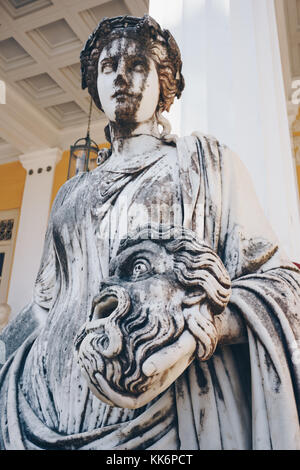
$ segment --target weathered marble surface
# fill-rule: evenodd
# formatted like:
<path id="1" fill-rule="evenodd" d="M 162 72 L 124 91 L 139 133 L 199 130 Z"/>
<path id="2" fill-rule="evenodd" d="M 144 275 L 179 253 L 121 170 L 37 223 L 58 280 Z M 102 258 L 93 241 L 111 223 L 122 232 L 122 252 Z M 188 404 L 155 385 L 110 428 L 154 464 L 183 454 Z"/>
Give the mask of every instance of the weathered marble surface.
<path id="1" fill-rule="evenodd" d="M 182 228 L 154 227 L 150 225 L 139 230 L 122 241 L 116 257 L 110 262 L 110 277 L 101 283 L 100 292 L 94 299 L 91 314 L 75 340 L 79 363 L 92 391 L 103 401 L 113 406 L 135 409 L 147 404 L 165 390 L 180 376 L 193 360 L 195 356 L 201 361 L 208 360 L 214 352 L 218 341 L 218 333 L 214 324 L 214 313 L 222 312 L 228 303 L 231 292 L 231 284 L 230 279 L 219 257 L 207 246 L 198 242 L 193 232 Z"/>
<path id="2" fill-rule="evenodd" d="M 200 173 L 193 214 L 198 213 L 197 218 L 185 213 L 195 233 L 221 255 L 232 280 L 232 292 L 225 316 L 225 323 L 229 311 L 242 317 L 246 323 L 248 343 L 229 346 L 219 346 L 210 360 L 205 363 L 195 359 L 183 375 L 157 399 L 141 408 L 134 410 L 110 407 L 91 393 L 78 367 L 73 344 L 79 330 L 89 317 L 94 297 L 98 294 L 101 281 L 109 275 L 109 259 L 117 253 L 118 238 L 104 239 L 100 237 L 101 224 L 120 217 L 113 216 L 117 205 L 106 205 L 106 213 L 93 211 L 93 200 L 98 191 L 100 175 L 106 170 L 100 166 L 95 172 L 73 179 L 61 190 L 52 213 L 43 260 L 35 291 L 35 304 L 49 311 L 45 325 L 31 337 L 3 369 L 1 379 L 2 447 L 9 448 L 160 448 L 298 448 L 297 393 L 297 365 L 291 362 L 288 350 L 295 338 L 299 340 L 299 272 L 282 257 L 253 197 L 247 199 L 247 212 L 243 208 L 249 189 L 247 176 L 228 149 L 219 147 L 215 141 L 202 137 L 199 141 L 192 137 L 179 143 L 177 149 L 189 164 L 179 172 L 186 183 L 191 168 Z M 121 175 L 126 186 L 120 185 L 119 194 L 127 190 L 134 195 L 128 208 L 147 191 L 155 198 L 162 184 L 156 185 L 157 177 L 162 182 L 169 174 L 168 158 L 164 157 L 164 171 L 156 171 L 157 162 L 146 168 L 143 175 L 152 186 L 141 184 L 139 172 Z M 222 181 L 223 197 L 216 200 L 216 181 Z M 131 218 L 130 228 L 133 232 L 140 221 Z M 212 224 L 209 211 L 213 208 L 218 219 Z M 110 257 L 98 256 L 106 245 Z M 202 155 L 206 158 L 206 171 L 202 172 Z M 5 332 L 7 338 L 14 328 L 13 324 Z M 32 310 L 28 307 L 26 316 L 33 318 Z M 198 155 L 200 141 L 204 152 Z M 238 188 L 238 198 L 231 198 Z M 215 165 L 215 158 L 219 158 L 219 165 Z"/>
<path id="3" fill-rule="evenodd" d="M 90 41 L 85 66 L 90 68 L 85 75 L 91 93 L 110 118 L 109 137 L 112 141 L 112 151 L 95 171 L 76 176 L 62 187 L 53 205 L 33 300 L 3 332 L 0 338 L 6 345 L 7 361 L 0 372 L 0 449 L 300 449 L 299 416 L 300 365 L 292 357 L 295 343 L 300 340 L 300 272 L 282 252 L 258 204 L 246 171 L 238 158 L 214 138 L 199 134 L 178 139 L 166 135 L 167 125 L 159 132 L 162 113 L 182 91 L 181 64 L 171 37 L 165 32 L 158 34 L 152 19 L 140 37 L 129 19 L 116 19 L 117 33 L 110 36 L 111 24 L 101 37 L 108 38 L 103 49 L 98 43 L 98 29 Z M 172 58 L 177 71 L 170 80 L 170 95 L 160 66 Z M 159 227 L 166 238 L 140 239 L 143 228 L 150 223 L 154 235 Z M 95 80 L 95 65 L 101 66 Z M 95 46 L 95 58 L 89 62 Z"/>

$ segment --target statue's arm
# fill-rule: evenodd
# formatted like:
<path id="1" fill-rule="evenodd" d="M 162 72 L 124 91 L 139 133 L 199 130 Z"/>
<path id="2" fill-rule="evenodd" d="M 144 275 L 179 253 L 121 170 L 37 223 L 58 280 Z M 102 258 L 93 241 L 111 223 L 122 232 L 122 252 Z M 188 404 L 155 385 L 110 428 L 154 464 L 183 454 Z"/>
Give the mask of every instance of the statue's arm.
<path id="1" fill-rule="evenodd" d="M 289 329 L 290 343 L 299 341 L 300 337 L 300 272 L 286 267 L 276 269 L 273 269 L 265 273 L 254 273 L 239 279 L 233 284 L 231 300 L 227 306 L 221 314 L 214 317 L 215 326 L 218 333 L 218 343 L 222 345 L 235 344 L 243 343 L 247 342 L 247 327 L 249 327 L 259 335 L 261 327 L 268 329 L 268 319 L 278 318 L 278 325 L 281 329 L 285 321 L 290 326 L 284 331 L 286 335 Z"/>
<path id="2" fill-rule="evenodd" d="M 1 352 L 0 357 L 0 369 L 8 359 L 23 343 L 34 331 L 41 328 L 45 323 L 48 314 L 48 310 L 43 308 L 34 302 L 33 302 L 27 306 L 11 321 L 9 323 L 0 334 L 0 348 Z"/>
<path id="3" fill-rule="evenodd" d="M 258 337 L 264 329 L 270 329 L 269 324 L 273 324 L 278 321 L 277 329 L 282 329 L 284 335 L 288 334 L 290 343 L 296 340 L 299 333 L 300 289 L 300 272 L 297 268 L 288 258 L 280 247 L 259 203 L 250 178 L 246 169 L 237 156 L 227 148 L 223 148 L 221 162 L 222 198 L 222 214 L 220 242 L 218 252 L 232 280 L 232 292 L 230 300 L 223 313 L 215 317 L 215 324 L 218 331 L 220 344 L 233 344 L 247 341 L 247 328 L 251 328 Z M 283 327 L 285 321 L 290 327 Z"/>
<path id="4" fill-rule="evenodd" d="M 50 219 L 46 234 L 43 253 L 38 274 L 33 291 L 33 296 L 32 301 L 19 312 L 8 324 L 2 332 L 0 336 L 0 369 L 9 358 L 24 342 L 35 330 L 39 329 L 45 324 L 49 309 L 52 302 L 53 292 L 53 288 L 55 284 L 55 256 L 53 247 L 52 232 L 52 223 Z"/>
<path id="5" fill-rule="evenodd" d="M 255 341 L 264 346 L 272 359 L 284 361 L 284 356 L 292 356 L 295 342 L 300 332 L 300 272 L 293 263 L 289 262 L 281 251 L 258 202 L 249 177 L 243 166 L 227 151 L 222 155 L 226 162 L 221 160 L 222 202 L 220 223 L 215 223 L 215 227 L 221 227 L 217 253 L 221 259 L 231 279 L 231 295 L 228 303 L 222 313 L 214 313 L 206 301 L 191 305 L 184 310 L 188 327 L 175 343 L 169 345 L 150 356 L 143 365 L 143 373 L 150 376 L 171 368 L 184 357 L 193 357 L 194 353 L 199 360 L 207 361 L 214 352 L 215 346 L 232 345 L 245 342 L 251 343 L 251 349 Z M 211 207 L 217 204 L 214 190 L 216 183 L 207 186 L 206 203 Z M 211 174 L 206 176 L 207 181 L 218 176 L 218 166 L 213 164 Z M 290 349 L 289 355 L 286 348 Z"/>
<path id="6" fill-rule="evenodd" d="M 236 311 L 231 311 L 230 307 L 226 307 L 224 311 L 220 314 L 214 317 L 215 326 L 218 334 L 218 344 L 221 345 L 238 344 L 247 342 L 247 332 L 245 323 L 243 319 L 240 314 Z"/>
<path id="7" fill-rule="evenodd" d="M 2 332 L 0 336 L 0 368 L 9 358 L 24 342 L 34 331 L 41 328 L 45 324 L 49 309 L 53 299 L 53 290 L 55 283 L 55 255 L 53 247 L 52 232 L 52 224 L 50 219 L 45 238 L 44 248 L 39 270 L 33 291 L 33 297 L 31 303 L 24 307 L 8 324 Z"/>
<path id="8" fill-rule="evenodd" d="M 33 298 L 30 304 L 24 307 L 8 324 L 4 330 L 0 333 L 0 369 L 5 362 L 23 343 L 35 330 L 42 328 L 46 321 L 47 317 L 55 296 L 56 276 L 56 268 L 55 270 L 56 257 L 53 236 L 53 222 L 57 212 L 73 189 L 76 184 L 80 181 L 80 177 L 75 177 L 63 185 L 60 189 L 53 204 L 46 233 L 42 257 L 33 292 Z"/>

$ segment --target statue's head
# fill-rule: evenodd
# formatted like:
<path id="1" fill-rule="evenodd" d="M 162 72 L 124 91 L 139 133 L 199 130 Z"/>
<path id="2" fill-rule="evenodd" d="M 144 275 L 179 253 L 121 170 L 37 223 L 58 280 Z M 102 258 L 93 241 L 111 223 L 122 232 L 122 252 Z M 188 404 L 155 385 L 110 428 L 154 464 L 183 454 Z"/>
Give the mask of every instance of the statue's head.
<path id="1" fill-rule="evenodd" d="M 88 40 L 81 54 L 82 86 L 84 90 L 87 86 L 89 92 L 98 108 L 105 112 L 110 121 L 122 120 L 126 122 L 131 121 L 142 122 L 151 118 L 154 114 L 169 110 L 175 98 L 180 98 L 184 85 L 184 80 L 181 72 L 182 66 L 179 48 L 169 31 L 162 29 L 150 16 L 146 15 L 142 18 L 123 16 L 103 19 Z"/>
<path id="2" fill-rule="evenodd" d="M 217 333 L 214 325 L 213 316 L 223 311 L 229 299 L 230 293 L 230 279 L 220 259 L 211 248 L 198 241 L 193 232 L 180 228 L 168 228 L 160 226 L 156 228 L 147 227 L 137 231 L 122 242 L 116 257 L 111 261 L 109 278 L 101 284 L 99 294 L 94 300 L 92 310 L 87 321 L 81 329 L 75 341 L 75 347 L 78 361 L 91 389 L 98 398 L 112 405 L 127 408 L 138 408 L 149 402 L 166 389 L 189 365 L 196 355 L 201 360 L 207 360 L 214 352 L 217 342 Z M 159 357 L 160 371 L 152 371 L 153 357 Z M 165 352 L 174 348 L 174 355 L 179 360 L 173 361 Z"/>

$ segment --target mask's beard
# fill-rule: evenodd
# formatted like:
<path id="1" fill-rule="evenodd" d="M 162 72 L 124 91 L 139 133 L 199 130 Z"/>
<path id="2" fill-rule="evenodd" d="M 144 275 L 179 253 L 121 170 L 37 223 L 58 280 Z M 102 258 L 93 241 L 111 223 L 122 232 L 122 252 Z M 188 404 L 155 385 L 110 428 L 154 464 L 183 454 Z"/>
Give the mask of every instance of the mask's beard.
<path id="1" fill-rule="evenodd" d="M 78 352 L 79 363 L 85 371 L 96 388 L 100 388 L 97 378 L 97 372 L 103 376 L 111 388 L 117 392 L 137 395 L 145 391 L 147 387 L 147 382 L 151 380 L 142 373 L 142 366 L 145 360 L 163 347 L 175 341 L 183 331 L 185 322 L 182 312 L 178 305 L 174 306 L 166 305 L 165 308 L 150 308 L 146 306 L 131 309 L 127 315 L 118 317 L 114 324 L 114 330 L 110 332 L 110 327 L 103 326 L 95 332 L 88 333 L 81 342 Z M 122 347 L 120 353 L 108 358 L 104 351 L 110 341 L 110 335 L 115 333 L 116 329 L 122 334 Z"/>

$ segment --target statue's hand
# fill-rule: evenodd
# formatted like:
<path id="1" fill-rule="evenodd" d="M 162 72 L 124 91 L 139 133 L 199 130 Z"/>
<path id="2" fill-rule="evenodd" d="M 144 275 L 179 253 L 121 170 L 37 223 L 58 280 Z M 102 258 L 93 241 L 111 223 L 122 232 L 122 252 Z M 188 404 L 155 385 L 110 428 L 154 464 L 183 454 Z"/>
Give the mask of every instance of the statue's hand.
<path id="1" fill-rule="evenodd" d="M 146 359 L 142 367 L 143 373 L 149 377 L 158 374 L 163 374 L 164 372 L 169 370 L 176 365 L 180 369 L 181 364 L 186 363 L 186 367 L 192 362 L 196 348 L 196 341 L 193 335 L 186 329 L 180 336 L 175 343 L 172 344 L 163 348 Z"/>
<path id="2" fill-rule="evenodd" d="M 214 315 L 212 313 L 207 302 L 200 305 L 197 304 L 183 311 L 189 331 L 193 334 L 197 342 L 197 357 L 202 361 L 207 361 L 213 354 L 216 348 L 218 341 L 218 332 L 215 325 Z"/>
<path id="3" fill-rule="evenodd" d="M 201 305 L 198 304 L 183 310 L 184 315 L 186 320 L 187 328 L 174 343 L 161 349 L 148 358 L 144 363 L 142 368 L 145 375 L 149 377 L 158 374 L 162 374 L 166 371 L 175 366 L 181 369 L 184 362 L 187 366 L 191 363 L 195 356 L 202 361 L 208 360 L 212 355 L 216 348 L 218 340 L 218 334 L 214 322 L 214 318 L 206 302 Z"/>

